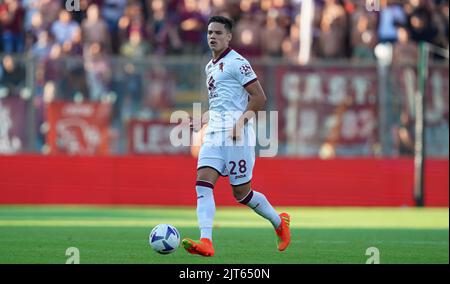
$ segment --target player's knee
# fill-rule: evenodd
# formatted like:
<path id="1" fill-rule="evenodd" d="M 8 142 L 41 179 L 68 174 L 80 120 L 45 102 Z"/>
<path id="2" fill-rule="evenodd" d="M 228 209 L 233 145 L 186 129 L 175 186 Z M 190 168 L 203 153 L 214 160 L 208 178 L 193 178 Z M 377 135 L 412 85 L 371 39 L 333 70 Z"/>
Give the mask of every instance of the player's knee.
<path id="1" fill-rule="evenodd" d="M 205 181 L 210 183 L 214 185 L 218 178 L 218 173 L 214 170 L 210 168 L 204 168 L 202 169 L 197 171 L 197 181 Z"/>
<path id="2" fill-rule="evenodd" d="M 251 189 L 249 188 L 234 188 L 233 191 L 234 198 L 235 198 L 237 202 L 242 202 L 245 198 L 250 193 Z"/>

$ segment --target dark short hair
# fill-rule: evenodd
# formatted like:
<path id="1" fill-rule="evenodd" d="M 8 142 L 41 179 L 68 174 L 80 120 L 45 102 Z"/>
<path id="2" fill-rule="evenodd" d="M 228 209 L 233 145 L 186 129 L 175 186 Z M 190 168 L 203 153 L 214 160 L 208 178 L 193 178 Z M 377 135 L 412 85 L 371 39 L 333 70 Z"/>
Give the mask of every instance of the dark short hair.
<path id="1" fill-rule="evenodd" d="M 219 23 L 224 24 L 226 29 L 230 32 L 232 31 L 233 23 L 234 22 L 230 19 L 222 16 L 214 16 L 210 17 L 210 18 L 208 22 L 208 27 L 209 25 L 209 24 L 215 22 Z"/>

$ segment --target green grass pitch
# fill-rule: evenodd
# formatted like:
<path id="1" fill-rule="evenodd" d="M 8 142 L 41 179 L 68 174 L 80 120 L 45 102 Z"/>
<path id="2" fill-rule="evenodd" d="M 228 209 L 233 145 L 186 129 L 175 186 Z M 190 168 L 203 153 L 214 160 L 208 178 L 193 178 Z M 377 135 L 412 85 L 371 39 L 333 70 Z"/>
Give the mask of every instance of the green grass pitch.
<path id="1" fill-rule="evenodd" d="M 346 263 L 364 264 L 371 255 L 366 255 L 367 248 L 376 247 L 380 252 L 380 263 L 449 263 L 449 208 L 303 208 L 299 207 L 277 208 L 279 212 L 285 210 L 291 214 L 292 244 L 285 252 L 277 252 L 275 234 L 269 222 L 244 207 L 218 207 L 216 215 L 213 236 L 216 254 L 211 258 L 189 255 L 181 248 L 169 255 L 160 255 L 152 251 L 148 243 L 148 236 L 151 229 L 159 223 L 168 223 L 177 227 L 183 237 L 199 238 L 197 226 L 195 207 L 101 207 L 79 206 L 0 206 L 0 263 L 41 263 L 64 264 L 69 257 L 65 255 L 68 247 L 77 247 L 80 253 L 80 263 L 196 264 L 200 263 L 221 264 L 313 264 Z"/>

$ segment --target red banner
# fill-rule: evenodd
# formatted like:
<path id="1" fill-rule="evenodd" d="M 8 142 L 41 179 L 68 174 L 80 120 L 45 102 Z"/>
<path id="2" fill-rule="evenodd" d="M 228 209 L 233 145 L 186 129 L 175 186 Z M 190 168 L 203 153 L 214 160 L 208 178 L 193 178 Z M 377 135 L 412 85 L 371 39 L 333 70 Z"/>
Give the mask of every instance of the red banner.
<path id="1" fill-rule="evenodd" d="M 0 99 L 0 154 L 12 154 L 20 152 L 24 150 L 26 142 L 26 102 L 18 96 L 8 96 L 8 97 Z"/>
<path id="2" fill-rule="evenodd" d="M 50 153 L 55 154 L 104 155 L 109 153 L 109 126 L 111 114 L 111 105 L 104 103 L 80 103 L 58 102 L 53 102 L 48 107 L 48 120 L 50 127 L 47 137 L 47 143 L 50 147 Z"/>
<path id="3" fill-rule="evenodd" d="M 277 93 L 277 109 L 283 111 L 279 119 L 280 140 L 287 143 L 287 154 L 307 156 L 328 155 L 332 156 L 340 152 L 345 155 L 356 155 L 371 154 L 378 139 L 377 130 L 377 76 L 375 68 L 331 68 L 323 67 L 316 69 L 312 68 L 292 67 L 292 68 L 278 68 Z"/>
<path id="4" fill-rule="evenodd" d="M 173 146 L 170 140 L 170 133 L 177 125 L 166 122 L 145 120 L 130 120 L 128 124 L 128 154 L 189 154 L 191 149 L 187 146 L 181 146 L 177 147 Z"/>

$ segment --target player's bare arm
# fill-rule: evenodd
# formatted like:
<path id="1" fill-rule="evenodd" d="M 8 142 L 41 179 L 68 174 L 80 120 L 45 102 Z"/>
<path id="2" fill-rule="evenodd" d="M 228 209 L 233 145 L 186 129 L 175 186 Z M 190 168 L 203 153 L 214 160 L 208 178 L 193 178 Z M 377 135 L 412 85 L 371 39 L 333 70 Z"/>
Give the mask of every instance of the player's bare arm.
<path id="1" fill-rule="evenodd" d="M 209 110 L 206 111 L 206 112 L 202 114 L 200 127 L 194 125 L 193 119 L 191 118 L 189 122 L 189 127 L 196 132 L 200 131 L 209 121 Z"/>
<path id="2" fill-rule="evenodd" d="M 204 113 L 203 112 L 201 123 L 202 127 L 203 126 L 209 122 L 209 110 L 208 110 Z"/>
<path id="3" fill-rule="evenodd" d="M 246 110 L 240 117 L 236 123 L 233 129 L 231 134 L 231 138 L 235 140 L 240 140 L 241 136 L 241 131 L 242 129 L 248 121 L 250 119 L 256 116 L 256 113 L 263 110 L 266 102 L 267 98 L 261 85 L 257 79 L 256 81 L 252 83 L 245 88 L 249 95 L 249 100 L 248 105 Z"/>

